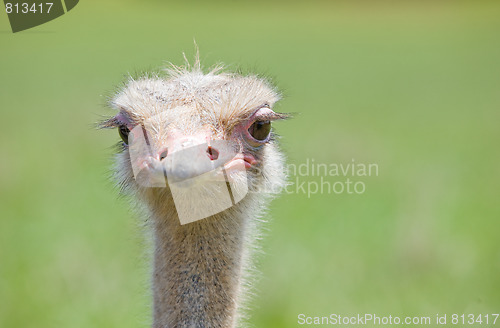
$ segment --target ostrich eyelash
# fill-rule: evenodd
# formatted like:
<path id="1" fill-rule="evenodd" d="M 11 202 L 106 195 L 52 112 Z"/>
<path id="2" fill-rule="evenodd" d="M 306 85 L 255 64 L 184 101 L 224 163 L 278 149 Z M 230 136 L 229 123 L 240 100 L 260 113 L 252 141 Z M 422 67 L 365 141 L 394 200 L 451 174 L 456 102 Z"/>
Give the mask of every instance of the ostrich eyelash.
<path id="1" fill-rule="evenodd" d="M 135 121 L 125 112 L 120 110 L 120 113 L 106 120 L 105 120 L 98 124 L 99 129 L 100 128 L 118 128 L 123 125 L 128 126 L 131 122 Z"/>
<path id="2" fill-rule="evenodd" d="M 256 121 L 271 121 L 282 120 L 286 119 L 290 117 L 290 115 L 286 114 L 279 113 L 273 112 L 269 112 L 257 116 L 255 120 Z"/>
<path id="3" fill-rule="evenodd" d="M 98 128 L 105 129 L 109 128 L 109 129 L 118 127 L 123 124 L 123 123 L 117 120 L 116 117 L 112 117 L 112 118 L 107 119 L 97 124 Z"/>
<path id="4" fill-rule="evenodd" d="M 269 121 L 273 121 L 286 119 L 290 117 L 288 114 L 278 113 L 273 111 L 270 106 L 266 103 L 265 103 L 254 110 L 251 115 L 249 115 L 245 120 L 249 120 L 253 119 L 253 122 Z M 263 113 L 258 113 L 263 110 L 261 109 L 268 109 L 263 111 Z"/>

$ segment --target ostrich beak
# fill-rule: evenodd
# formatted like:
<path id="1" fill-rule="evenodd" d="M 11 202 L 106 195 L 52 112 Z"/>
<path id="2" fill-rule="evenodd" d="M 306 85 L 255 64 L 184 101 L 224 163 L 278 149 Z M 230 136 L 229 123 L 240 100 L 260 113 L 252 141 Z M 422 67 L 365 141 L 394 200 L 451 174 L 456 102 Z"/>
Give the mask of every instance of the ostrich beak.
<path id="1" fill-rule="evenodd" d="M 256 162 L 252 156 L 242 154 L 238 143 L 230 140 L 210 139 L 210 134 L 204 131 L 194 135 L 187 136 L 177 131 L 172 132 L 160 147 L 151 145 L 151 138 L 143 126 L 136 126 L 129 135 L 129 153 L 136 181 L 141 185 L 147 187 L 166 187 L 165 183 L 176 183 L 180 186 L 188 186 L 195 182 L 210 181 L 224 181 L 229 179 L 228 173 L 248 168 Z"/>
<path id="2" fill-rule="evenodd" d="M 239 145 L 235 142 L 224 140 L 209 140 L 208 142 L 198 143 L 187 142 L 183 139 L 181 147 L 174 148 L 174 152 L 169 152 L 161 161 L 165 170 L 165 173 L 170 183 L 175 183 L 195 178 L 211 172 L 215 172 L 219 169 L 224 169 L 224 165 L 229 162 L 239 154 Z"/>
<path id="3" fill-rule="evenodd" d="M 189 136 L 167 139 L 166 147 L 161 148 L 148 156 L 148 163 L 141 171 L 146 173 L 142 176 L 135 176 L 138 183 L 148 187 L 169 187 L 176 209 L 181 224 L 193 222 L 218 213 L 236 204 L 247 194 L 248 190 L 244 158 L 240 151 L 240 146 L 237 142 L 226 140 L 212 140 L 205 138 Z M 137 148 L 141 150 L 146 142 L 133 138 L 142 147 L 137 147 L 134 142 L 130 143 L 131 161 L 133 157 L 132 150 Z M 226 164 L 231 167 L 231 172 L 226 172 Z M 239 166 L 238 170 L 233 169 Z"/>

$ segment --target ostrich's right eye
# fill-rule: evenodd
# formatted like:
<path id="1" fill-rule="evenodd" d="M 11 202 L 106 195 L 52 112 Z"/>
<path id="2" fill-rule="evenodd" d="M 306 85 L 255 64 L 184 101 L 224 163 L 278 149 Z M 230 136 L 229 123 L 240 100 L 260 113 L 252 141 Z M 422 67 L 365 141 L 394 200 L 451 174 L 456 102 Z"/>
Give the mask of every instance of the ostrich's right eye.
<path id="1" fill-rule="evenodd" d="M 118 128 L 118 132 L 120 136 L 124 143 L 128 145 L 128 138 L 130 131 L 125 125 L 120 125 Z"/>

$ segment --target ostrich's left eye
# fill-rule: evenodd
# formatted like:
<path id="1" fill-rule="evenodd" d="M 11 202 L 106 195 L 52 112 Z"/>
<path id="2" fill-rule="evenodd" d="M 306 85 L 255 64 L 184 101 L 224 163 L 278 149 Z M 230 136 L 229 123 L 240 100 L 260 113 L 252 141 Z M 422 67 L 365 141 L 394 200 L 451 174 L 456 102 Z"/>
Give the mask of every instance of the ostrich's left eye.
<path id="1" fill-rule="evenodd" d="M 269 136 L 271 128 L 271 124 L 270 121 L 256 121 L 249 127 L 248 131 L 252 137 L 259 141 L 264 141 Z"/>
<path id="2" fill-rule="evenodd" d="M 130 131 L 125 125 L 120 125 L 118 128 L 118 132 L 120 136 L 124 143 L 128 145 L 128 138 Z"/>

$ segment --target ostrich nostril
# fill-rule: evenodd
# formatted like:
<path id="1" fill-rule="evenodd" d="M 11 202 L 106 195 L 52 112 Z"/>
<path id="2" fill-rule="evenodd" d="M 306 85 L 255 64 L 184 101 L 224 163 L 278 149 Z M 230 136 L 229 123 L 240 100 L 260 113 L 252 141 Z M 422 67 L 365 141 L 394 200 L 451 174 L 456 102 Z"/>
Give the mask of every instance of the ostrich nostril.
<path id="1" fill-rule="evenodd" d="M 219 156 L 219 152 L 214 148 L 210 146 L 207 149 L 207 153 L 210 159 L 213 160 L 217 160 Z"/>
<path id="2" fill-rule="evenodd" d="M 167 157 L 168 153 L 168 149 L 167 149 L 163 151 L 162 151 L 159 156 L 159 160 L 161 161 L 165 158 Z"/>

